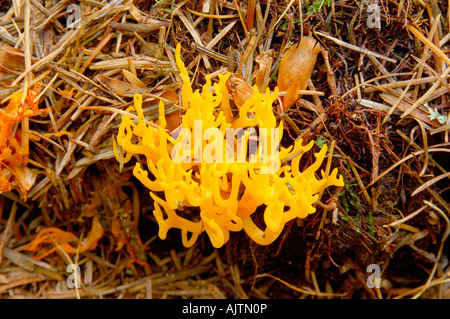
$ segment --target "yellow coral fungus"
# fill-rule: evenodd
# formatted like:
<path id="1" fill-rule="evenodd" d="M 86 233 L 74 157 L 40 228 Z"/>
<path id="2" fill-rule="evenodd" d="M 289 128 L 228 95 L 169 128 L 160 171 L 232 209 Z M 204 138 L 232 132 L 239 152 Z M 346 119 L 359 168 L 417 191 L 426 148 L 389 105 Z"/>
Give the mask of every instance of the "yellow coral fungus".
<path id="1" fill-rule="evenodd" d="M 176 49 L 176 59 L 183 85 L 181 103 L 184 111 L 181 126 L 170 134 L 165 129 L 164 106 L 160 103 L 159 128 L 147 125 L 143 116 L 141 95 L 134 95 L 134 107 L 129 108 L 128 112 L 137 111 L 138 123 L 133 122 L 130 117 L 123 115 L 117 138 L 118 143 L 127 153 L 126 160 L 130 159 L 132 154 L 145 155 L 147 169 L 137 162 L 132 173 L 149 189 L 155 205 L 154 214 L 159 226 L 159 236 L 164 239 L 171 228 L 181 229 L 183 244 L 187 247 L 192 245 L 203 231 L 207 233 L 214 247 L 220 247 L 226 243 L 231 232 L 245 231 L 257 244 L 266 245 L 272 243 L 281 233 L 286 223 L 296 218 L 303 218 L 315 211 L 313 204 L 327 186 L 343 186 L 343 179 L 337 176 L 337 168 L 327 175 L 323 170 L 319 180 L 315 173 L 321 165 L 327 153 L 326 145 L 316 155 L 314 163 L 301 173 L 299 163 L 301 156 L 312 148 L 313 141 L 304 146 L 301 139 L 288 148 L 278 146 L 283 135 L 282 122 L 278 125 L 272 106 L 278 95 L 278 87 L 272 94 L 268 88 L 265 93 L 260 93 L 255 85 L 251 96 L 239 107 L 239 115 L 235 120 L 223 113 L 229 107 L 227 83 L 228 75 L 219 75 L 219 82 L 212 85 L 208 76 L 201 92 L 192 90 L 188 74 L 180 57 L 180 44 Z M 291 159 L 291 165 L 280 165 Z"/>
<path id="2" fill-rule="evenodd" d="M 36 238 L 26 246 L 25 250 L 32 251 L 38 251 L 40 245 L 45 244 L 58 243 L 62 250 L 70 254 L 81 253 L 86 251 L 95 249 L 99 240 L 103 235 L 104 231 L 98 218 L 94 216 L 92 227 L 86 239 L 81 243 L 79 247 L 73 247 L 70 242 L 76 242 L 78 239 L 73 233 L 62 230 L 56 227 L 52 227 L 46 228 L 39 232 Z M 58 245 L 51 249 L 42 253 L 42 255 L 36 257 L 36 259 L 41 259 L 46 257 L 58 249 Z"/>
<path id="3" fill-rule="evenodd" d="M 7 106 L 0 109 L 0 192 L 5 191 L 9 191 L 13 188 L 17 189 L 25 200 L 27 199 L 27 193 L 34 183 L 36 178 L 35 171 L 27 167 L 28 159 L 28 151 L 23 149 L 24 142 L 20 130 L 14 130 L 16 124 L 26 118 L 49 112 L 49 109 L 38 109 L 38 102 L 34 101 L 39 92 L 35 90 L 29 89 L 24 99 L 22 89 L 12 94 L 9 102 Z"/>

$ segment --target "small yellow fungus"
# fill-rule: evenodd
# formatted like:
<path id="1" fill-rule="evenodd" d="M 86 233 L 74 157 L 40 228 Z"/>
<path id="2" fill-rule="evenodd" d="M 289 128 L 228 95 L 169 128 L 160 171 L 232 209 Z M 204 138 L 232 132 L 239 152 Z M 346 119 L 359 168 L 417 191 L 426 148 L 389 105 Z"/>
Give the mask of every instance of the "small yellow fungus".
<path id="1" fill-rule="evenodd" d="M 300 158 L 313 147 L 313 141 L 304 146 L 301 139 L 287 149 L 279 145 L 283 132 L 282 121 L 278 127 L 272 105 L 278 95 L 278 87 L 271 93 L 269 89 L 261 94 L 255 86 L 251 95 L 239 108 L 239 117 L 233 118 L 225 113 L 229 106 L 227 80 L 230 75 L 219 75 L 219 82 L 212 85 L 208 76 L 201 91 L 192 89 L 187 71 L 180 57 L 180 44 L 176 49 L 176 60 L 183 83 L 181 102 L 184 113 L 179 128 L 170 133 L 165 128 L 164 105 L 160 102 L 158 127 L 146 124 L 142 109 L 142 98 L 139 94 L 134 96 L 134 106 L 126 111 L 137 113 L 138 121 L 134 121 L 128 116 L 123 116 L 117 137 L 118 143 L 127 153 L 122 161 L 130 160 L 132 154 L 144 155 L 146 167 L 137 162 L 132 173 L 149 189 L 154 202 L 154 215 L 159 226 L 159 237 L 165 239 L 169 230 L 173 228 L 181 230 L 183 246 L 192 246 L 202 232 L 206 232 L 214 247 L 221 247 L 228 241 L 231 232 L 245 231 L 251 239 L 261 245 L 268 245 L 278 238 L 286 223 L 296 218 L 303 218 L 316 211 L 313 205 L 327 186 L 344 186 L 342 176 L 338 177 L 336 168 L 329 174 L 322 171 L 320 179 L 316 174 L 326 156 L 327 150 L 326 144 L 315 156 L 316 160 L 301 173 L 299 166 Z"/>
<path id="2" fill-rule="evenodd" d="M 0 192 L 7 191 L 14 189 L 18 190 L 24 200 L 26 201 L 28 192 L 35 182 L 37 173 L 32 169 L 27 167 L 28 161 L 28 140 L 24 140 L 24 138 L 28 139 L 28 134 L 23 134 L 22 130 L 15 130 L 16 125 L 26 118 L 48 113 L 50 109 L 38 109 L 38 103 L 34 101 L 38 95 L 38 91 L 29 88 L 24 98 L 24 90 L 15 91 L 11 96 L 7 105 L 0 108 Z"/>

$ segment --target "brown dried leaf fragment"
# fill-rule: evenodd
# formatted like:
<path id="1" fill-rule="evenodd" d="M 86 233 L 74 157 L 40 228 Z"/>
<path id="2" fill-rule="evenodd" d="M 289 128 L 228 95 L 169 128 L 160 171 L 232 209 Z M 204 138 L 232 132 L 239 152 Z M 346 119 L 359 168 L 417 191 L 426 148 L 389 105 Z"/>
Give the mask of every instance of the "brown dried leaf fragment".
<path id="1" fill-rule="evenodd" d="M 288 49 L 281 60 L 278 76 L 278 82 L 277 84 L 280 91 L 287 91 L 283 99 L 283 110 L 285 111 L 299 99 L 299 91 L 307 88 L 310 79 L 317 59 L 317 56 L 320 51 L 320 46 L 314 38 L 310 37 L 303 37 L 298 45 L 295 45 Z"/>
<path id="2" fill-rule="evenodd" d="M 24 50 L 16 49 L 8 45 L 0 45 L 0 72 L 4 72 L 8 73 L 16 71 L 22 71 L 25 69 Z"/>
<path id="3" fill-rule="evenodd" d="M 273 59 L 272 56 L 272 50 L 269 51 L 265 52 L 264 52 L 259 55 L 255 60 L 258 64 L 259 69 L 256 75 L 255 83 L 259 90 L 259 92 L 264 92 L 266 89 L 269 83 L 270 77 L 270 73 L 272 66 Z"/>
<path id="4" fill-rule="evenodd" d="M 235 104 L 238 108 L 242 106 L 250 97 L 253 91 L 252 86 L 241 76 L 237 74 L 233 73 L 228 79 L 226 84 L 228 89 L 232 96 Z"/>

